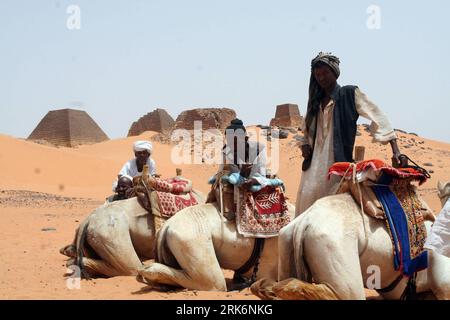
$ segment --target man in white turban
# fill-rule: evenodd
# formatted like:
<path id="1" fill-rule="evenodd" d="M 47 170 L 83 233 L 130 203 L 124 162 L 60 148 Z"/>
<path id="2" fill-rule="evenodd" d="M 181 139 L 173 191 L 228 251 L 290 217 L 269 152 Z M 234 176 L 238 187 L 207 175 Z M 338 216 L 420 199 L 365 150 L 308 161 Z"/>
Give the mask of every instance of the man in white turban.
<path id="1" fill-rule="evenodd" d="M 150 158 L 152 151 L 152 146 L 151 142 L 147 141 L 136 141 L 133 146 L 133 150 L 136 158 L 130 160 L 124 164 L 118 175 L 118 179 L 119 177 L 127 175 L 133 178 L 142 174 L 143 169 L 144 165 L 148 165 L 150 175 L 155 176 L 156 174 L 156 164 L 154 160 Z M 113 183 L 113 191 L 116 192 L 117 180 Z"/>

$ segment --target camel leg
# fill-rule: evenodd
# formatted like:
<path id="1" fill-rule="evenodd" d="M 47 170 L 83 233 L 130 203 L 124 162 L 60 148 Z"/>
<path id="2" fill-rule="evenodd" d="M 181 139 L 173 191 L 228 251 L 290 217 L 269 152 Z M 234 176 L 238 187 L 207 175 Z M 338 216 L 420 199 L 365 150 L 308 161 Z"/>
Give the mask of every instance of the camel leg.
<path id="1" fill-rule="evenodd" d="M 258 297 L 263 300 L 280 300 L 280 299 L 275 293 L 273 290 L 274 285 L 278 283 L 275 281 L 267 278 L 263 278 L 255 282 L 250 286 L 250 290 L 252 293 Z"/>
<path id="2" fill-rule="evenodd" d="M 295 278 L 290 278 L 279 282 L 272 287 L 273 293 L 279 298 L 285 300 L 339 300 L 338 296 L 325 284 L 315 284 L 309 283 L 299 280 Z"/>
<path id="3" fill-rule="evenodd" d="M 311 284 L 301 281 L 299 282 L 291 281 L 288 287 L 298 286 L 299 299 L 308 299 L 312 298 L 325 299 L 329 299 L 334 296 L 335 298 L 356 300 L 357 299 L 365 299 L 365 293 L 358 251 L 358 240 L 351 237 L 346 236 L 344 226 L 341 225 L 342 230 L 339 231 L 340 224 L 336 223 L 333 231 L 327 230 L 321 230 L 320 226 L 312 230 L 305 231 L 310 234 L 305 237 L 304 247 L 306 260 L 311 271 L 315 284 Z M 320 259 L 316 254 L 321 252 Z"/>
<path id="4" fill-rule="evenodd" d="M 279 254 L 278 259 L 278 280 L 280 281 L 292 277 L 296 277 L 296 271 L 295 267 L 293 238 L 294 236 L 295 224 L 289 224 L 281 230 L 279 234 L 278 245 Z"/>
<path id="5" fill-rule="evenodd" d="M 175 269 L 159 263 L 153 263 L 149 265 L 144 267 L 139 270 L 139 275 L 145 278 L 145 280 L 151 283 L 168 285 L 173 286 L 180 287 L 180 286 L 185 288 L 191 286 L 191 281 L 189 277 L 185 271 Z"/>
<path id="6" fill-rule="evenodd" d="M 450 300 L 450 258 L 439 254 L 431 250 L 428 250 L 429 259 L 428 276 L 428 280 L 432 290 L 436 298 L 440 300 Z"/>
<path id="7" fill-rule="evenodd" d="M 94 259 L 90 258 L 84 258 L 82 259 L 83 265 L 87 270 L 89 274 L 94 275 L 101 275 L 109 277 L 121 276 L 121 273 L 115 269 L 107 263 L 101 260 Z"/>
<path id="8" fill-rule="evenodd" d="M 168 266 L 158 263 L 154 263 L 148 267 L 141 269 L 138 273 L 151 282 L 160 283 L 178 286 L 193 290 L 218 291 L 226 291 L 226 284 L 224 276 L 216 257 L 213 245 L 211 239 L 205 235 L 190 239 L 185 239 L 175 231 L 166 237 L 168 247 L 173 254 L 182 270 L 177 270 Z"/>
<path id="9" fill-rule="evenodd" d="M 75 236 L 74 239 L 71 244 L 64 246 L 66 247 L 61 248 L 59 252 L 63 255 L 64 255 L 70 258 L 75 258 L 76 256 L 76 240 L 78 235 L 79 229 L 78 227 L 75 232 Z"/>
<path id="10" fill-rule="evenodd" d="M 142 263 L 136 253 L 133 246 L 130 235 L 127 217 L 119 212 L 111 213 L 105 216 L 100 216 L 89 223 L 87 241 L 99 256 L 118 273 L 115 275 L 137 275 L 137 271 L 142 267 Z"/>
<path id="11" fill-rule="evenodd" d="M 70 244 L 60 249 L 60 253 L 70 258 L 75 258 L 77 254 L 76 249 L 76 245 L 72 244 Z"/>
<path id="12" fill-rule="evenodd" d="M 87 271 L 88 275 L 92 277 L 93 276 L 105 276 L 109 277 L 120 276 L 121 274 L 111 266 L 105 262 L 101 260 L 83 257 L 82 262 L 84 270 Z M 77 260 L 74 258 L 70 258 L 66 264 L 67 268 L 72 269 L 72 276 L 75 270 L 74 268 L 79 268 L 75 262 Z M 80 272 L 77 273 L 80 274 Z"/>

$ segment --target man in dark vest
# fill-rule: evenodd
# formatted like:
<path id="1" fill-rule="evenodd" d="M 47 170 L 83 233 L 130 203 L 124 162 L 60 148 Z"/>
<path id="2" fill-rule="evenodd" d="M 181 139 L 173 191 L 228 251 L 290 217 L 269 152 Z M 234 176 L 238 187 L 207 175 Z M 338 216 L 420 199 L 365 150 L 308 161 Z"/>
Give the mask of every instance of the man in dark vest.
<path id="1" fill-rule="evenodd" d="M 320 52 L 318 56 L 311 61 L 311 74 L 309 88 L 309 98 L 303 131 L 304 135 L 301 148 L 304 159 L 302 167 L 303 173 L 297 196 L 296 207 L 296 216 L 302 213 L 318 199 L 333 193 L 337 187 L 339 181 L 337 177 L 327 178 L 328 169 L 334 162 L 353 162 L 353 151 L 357 129 L 357 119 L 361 116 L 371 121 L 370 131 L 375 141 L 385 144 L 389 142 L 392 148 L 394 162 L 400 163 L 400 152 L 397 144 L 396 135 L 385 114 L 356 86 L 341 86 L 336 82 L 340 74 L 339 63 L 339 58 L 329 53 Z"/>

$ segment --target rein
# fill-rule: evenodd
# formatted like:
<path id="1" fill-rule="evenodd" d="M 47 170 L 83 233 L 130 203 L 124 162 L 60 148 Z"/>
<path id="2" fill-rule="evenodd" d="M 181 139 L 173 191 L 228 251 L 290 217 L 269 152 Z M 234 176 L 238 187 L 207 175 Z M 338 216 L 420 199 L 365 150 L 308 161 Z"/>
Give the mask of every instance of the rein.
<path id="1" fill-rule="evenodd" d="M 409 161 L 413 163 L 415 165 L 411 165 L 407 164 L 406 165 L 401 167 L 402 168 L 411 168 L 417 170 L 423 174 L 426 178 L 430 179 L 431 177 L 430 173 L 424 168 L 420 166 L 405 154 L 401 154 L 399 157 L 400 161 L 402 158 L 407 160 L 407 162 Z"/>
<path id="2" fill-rule="evenodd" d="M 235 271 L 235 278 L 240 277 L 242 280 L 243 276 L 242 275 L 248 272 L 253 266 L 253 271 L 252 275 L 250 279 L 243 279 L 249 286 L 256 281 L 257 274 L 259 267 L 259 262 L 262 252 L 264 248 L 265 240 L 264 238 L 255 238 L 255 241 L 252 253 L 249 259 L 245 263 L 245 264 Z"/>

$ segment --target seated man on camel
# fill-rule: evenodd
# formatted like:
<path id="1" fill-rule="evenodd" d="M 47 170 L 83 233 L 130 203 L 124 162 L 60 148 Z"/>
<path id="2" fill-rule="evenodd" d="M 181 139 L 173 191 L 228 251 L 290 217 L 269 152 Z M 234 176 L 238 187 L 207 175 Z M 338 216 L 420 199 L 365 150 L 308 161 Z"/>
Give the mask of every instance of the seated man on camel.
<path id="1" fill-rule="evenodd" d="M 133 150 L 136 158 L 130 160 L 125 163 L 119 173 L 116 181 L 114 181 L 112 188 L 113 192 L 117 192 L 118 182 L 122 176 L 128 176 L 132 179 L 137 176 L 141 176 L 143 171 L 144 165 L 148 165 L 149 175 L 154 176 L 158 176 L 156 173 L 156 164 L 154 160 L 150 158 L 152 151 L 152 146 L 151 142 L 147 141 L 136 141 L 133 146 Z"/>
<path id="2" fill-rule="evenodd" d="M 253 184 L 261 182 L 258 177 L 266 177 L 266 157 L 265 146 L 255 141 L 249 141 L 249 137 L 246 133 L 246 129 L 241 119 L 234 119 L 226 129 L 225 132 L 226 143 L 222 150 L 223 162 L 219 168 L 219 172 L 228 167 L 240 172 L 241 176 L 248 179 L 244 186 L 250 186 Z"/>
<path id="3" fill-rule="evenodd" d="M 264 183 L 261 178 L 266 176 L 266 157 L 265 146 L 254 141 L 250 141 L 246 133 L 246 129 L 242 120 L 235 118 L 225 130 L 225 144 L 222 149 L 222 162 L 219 167 L 217 173 L 213 179 L 215 181 L 214 185 L 217 185 L 222 174 L 238 174 L 239 178 L 244 180 L 241 186 L 245 188 L 250 188 L 253 184 Z M 234 202 L 234 188 L 224 188 L 224 198 L 221 205 L 226 206 L 222 212 L 227 219 L 234 220 L 236 209 L 236 205 Z M 215 196 L 214 192 L 210 192 L 208 196 L 207 202 L 212 202 L 219 201 Z"/>
<path id="4" fill-rule="evenodd" d="M 115 189 L 115 194 L 110 196 L 106 199 L 106 203 L 127 199 L 133 196 L 133 179 L 131 176 L 127 175 L 123 175 L 119 177 L 117 183 L 117 187 Z"/>
<path id="5" fill-rule="evenodd" d="M 278 236 L 279 230 L 290 221 L 287 204 L 282 189 L 277 187 L 282 186 L 282 181 L 278 179 L 268 179 L 267 174 L 265 145 L 261 144 L 256 141 L 250 141 L 242 121 L 235 118 L 225 130 L 226 143 L 222 150 L 223 162 L 219 168 L 218 172 L 210 182 L 213 186 L 206 202 L 217 202 L 224 217 L 231 222 L 235 221 L 238 233 L 243 236 L 256 239 L 252 255 L 255 259 L 251 259 L 240 268 L 236 270 L 233 279 L 235 289 L 247 287 L 256 277 L 258 258 L 264 246 L 264 239 Z M 251 278 L 247 279 L 243 276 L 254 265 L 254 272 Z"/>

